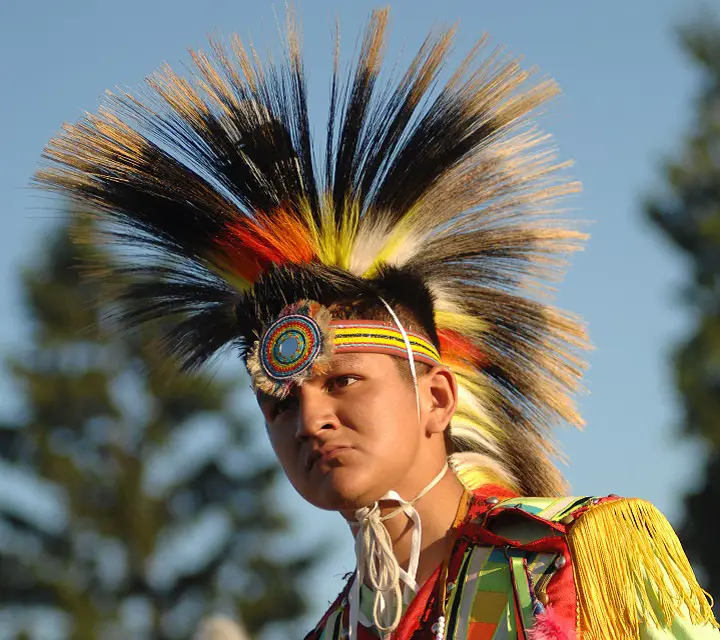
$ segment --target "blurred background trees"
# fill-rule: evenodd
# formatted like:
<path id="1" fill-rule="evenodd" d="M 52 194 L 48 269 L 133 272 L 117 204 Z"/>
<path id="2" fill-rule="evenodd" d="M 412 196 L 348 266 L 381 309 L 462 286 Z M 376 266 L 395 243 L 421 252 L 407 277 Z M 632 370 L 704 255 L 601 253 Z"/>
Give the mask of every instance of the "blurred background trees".
<path id="1" fill-rule="evenodd" d="M 155 363 L 149 335 L 121 338 L 88 310 L 95 292 L 79 286 L 66 229 L 45 247 L 45 264 L 26 273 L 26 321 L 34 327 L 35 343 L 30 352 L 18 353 L 9 364 L 24 390 L 25 413 L 17 423 L 0 425 L 0 638 L 28 637 L 4 632 L 21 621 L 45 628 L 43 638 L 86 637 L 80 630 L 94 627 L 92 638 L 188 638 L 202 609 L 239 613 L 256 635 L 270 619 L 291 619 L 305 606 L 294 582 L 311 557 L 270 563 L 263 543 L 286 529 L 281 517 L 272 507 L 272 472 L 241 452 L 250 441 L 238 386 L 209 378 L 166 378 L 156 368 L 148 378 L 144 369 Z M 696 324 L 673 358 L 685 410 L 685 432 L 706 442 L 711 453 L 704 464 L 704 479 L 695 493 L 687 497 L 683 541 L 710 591 L 720 599 L 720 560 L 715 552 L 715 509 L 720 500 L 720 289 L 718 278 L 720 255 L 720 32 L 709 19 L 683 31 L 683 46 L 703 83 L 687 142 L 665 171 L 667 190 L 647 207 L 652 220 L 693 267 L 685 298 L 696 313 Z M 39 141 L 28 134 L 56 124 L 61 115 L 47 106 L 63 104 L 63 94 L 76 96 L 81 78 L 96 78 L 87 66 L 85 73 L 63 74 L 65 46 L 79 58 L 88 44 L 77 34 L 106 33 L 107 15 L 99 11 L 90 23 L 77 17 L 59 31 L 53 21 L 32 23 L 45 46 L 27 49 L 27 55 L 11 58 L 14 76 L 34 83 L 10 85 L 27 100 L 14 102 L 6 146 L 13 149 L 2 175 L 15 175 L 2 197 L 10 210 L 37 161 Z M 640 26 L 613 34 L 622 45 L 603 48 L 610 62 L 589 76 L 586 69 L 599 49 L 582 47 L 582 39 L 595 32 L 568 27 L 578 14 L 568 11 L 564 21 L 541 9 L 535 17 L 546 29 L 529 29 L 543 39 L 549 23 L 577 39 L 557 40 L 579 56 L 559 56 L 557 64 L 576 87 L 593 86 L 581 111 L 592 114 L 598 97 L 620 90 L 628 103 L 651 113 L 664 111 L 644 95 L 653 82 L 632 85 L 643 67 L 631 64 L 616 72 L 626 52 L 644 50 L 648 57 L 663 52 Z M 642 147 L 612 136 L 609 128 L 597 127 L 610 141 L 614 160 Z M 157 33 L 183 33 L 182 28 L 162 31 L 167 11 L 145 16 L 155 43 Z M 8 50 L 17 51 L 27 32 L 8 18 Z M 667 8 L 635 11 L 643 25 L 664 23 Z M 5 234 L 24 249 L 31 232 L 10 227 Z M 598 138 L 577 136 L 589 156 L 597 156 Z M 131 54 L 107 44 L 101 67 L 114 57 Z M 586 23 L 596 25 L 597 11 L 576 4 Z M 667 78 L 664 90 L 669 97 L 677 93 L 677 74 Z M 482 20 L 509 25 L 508 16 L 489 13 Z M 622 232 L 625 208 L 607 228 Z M 15 205 L 16 226 L 27 210 Z M 134 62 L 144 69 L 147 62 L 138 52 Z M 191 33 L 197 33 L 197 15 L 187 12 L 193 22 Z M 610 28 L 617 13 L 608 9 L 607 23 Z M 113 22 L 123 25 L 123 15 L 113 14 Z M 137 51 L 149 55 L 140 37 Z M 67 618 L 49 612 L 65 609 Z M 657 138 L 667 133 L 655 126 Z M 598 163 L 606 173 L 611 163 Z"/>
<path id="2" fill-rule="evenodd" d="M 684 291 L 684 300 L 694 312 L 695 324 L 688 338 L 675 352 L 673 361 L 676 382 L 684 408 L 684 430 L 686 434 L 704 440 L 710 455 L 705 465 L 703 481 L 697 490 L 685 498 L 686 516 L 680 532 L 688 554 L 700 570 L 704 587 L 720 599 L 720 557 L 717 552 L 718 531 L 716 510 L 720 502 L 720 22 L 708 14 L 680 31 L 682 46 L 701 75 L 701 84 L 692 126 L 680 153 L 663 168 L 667 191 L 648 205 L 648 213 L 652 221 L 687 259 L 691 269 L 691 277 Z"/>
<path id="3" fill-rule="evenodd" d="M 267 549 L 274 537 L 288 530 L 288 523 L 275 507 L 272 490 L 277 466 L 252 454 L 252 438 L 245 415 L 251 415 L 251 395 L 238 392 L 247 382 L 210 375 L 180 375 L 163 363 L 153 343 L 158 335 L 157 325 L 131 335 L 118 333 L 93 306 L 103 287 L 80 278 L 79 259 L 101 263 L 110 257 L 91 243 L 78 247 L 70 239 L 73 234 L 87 235 L 88 221 L 72 212 L 68 223 L 49 239 L 38 266 L 23 273 L 27 322 L 32 324 L 33 344 L 29 352 L 17 354 L 7 363 L 23 391 L 25 411 L 17 424 L 0 424 L 0 459 L 4 498 L 0 503 L 0 619 L 2 639 L 34 637 L 29 629 L 44 627 L 43 638 L 190 639 L 202 616 L 218 610 L 240 619 L 255 638 L 270 622 L 291 622 L 305 612 L 306 602 L 297 585 L 314 558 L 312 554 L 281 559 Z M 46 495 L 45 502 L 28 496 Z"/>

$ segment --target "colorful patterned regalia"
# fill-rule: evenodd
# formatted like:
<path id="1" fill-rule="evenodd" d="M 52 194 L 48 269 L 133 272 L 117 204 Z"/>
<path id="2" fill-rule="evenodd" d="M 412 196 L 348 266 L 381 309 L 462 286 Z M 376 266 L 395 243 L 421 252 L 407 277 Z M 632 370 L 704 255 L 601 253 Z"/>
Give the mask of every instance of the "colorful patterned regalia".
<path id="1" fill-rule="evenodd" d="M 681 639 L 720 638 L 704 592 L 700 589 L 674 532 L 662 515 L 650 504 L 638 499 L 574 497 L 528 498 L 509 495 L 506 487 L 485 484 L 470 493 L 462 505 L 455 524 L 452 550 L 445 564 L 439 567 L 406 608 L 392 639 L 438 638 L 438 620 L 445 618 L 443 638 L 482 640 L 526 638 L 530 640 Z M 305 640 L 342 638 L 347 636 L 349 583 L 313 631 Z M 363 616 L 368 619 L 370 596 L 364 588 Z M 368 640 L 378 636 L 363 626 L 358 638 Z"/>
<path id="2" fill-rule="evenodd" d="M 459 387 L 459 404 L 447 434 L 451 467 L 468 490 L 454 527 L 452 553 L 404 607 L 400 622 L 384 634 L 396 638 L 506 638 L 614 640 L 718 637 L 707 597 L 698 585 L 672 529 L 652 506 L 640 500 L 564 498 L 566 487 L 553 462 L 557 454 L 551 433 L 559 423 L 581 424 L 572 399 L 579 384 L 585 335 L 579 320 L 549 305 L 547 284 L 583 238 L 556 214 L 556 200 L 576 190 L 529 117 L 557 91 L 551 80 L 540 80 L 498 51 L 485 57 L 482 42 L 441 82 L 453 38 L 452 29 L 430 34 L 403 74 L 381 74 L 387 12 L 373 12 L 348 79 L 342 79 L 336 54 L 325 143 L 313 143 L 297 28 L 290 20 L 282 60 L 262 65 L 259 54 L 235 37 L 228 48 L 213 42 L 213 55 L 193 51 L 194 73 L 182 78 L 166 67 L 149 78 L 144 94 L 110 94 L 99 112 L 67 127 L 48 145 L 37 183 L 77 202 L 96 216 L 98 233 L 113 243 L 118 265 L 99 274 L 112 289 L 118 321 L 132 325 L 161 318 L 171 325 L 162 348 L 186 370 L 198 367 L 227 346 L 238 350 L 258 390 L 280 397 L 323 369 L 333 354 L 344 351 L 387 353 L 408 360 L 413 376 L 418 365 L 451 367 Z M 360 583 L 359 628 L 349 628 L 352 581 L 309 638 L 374 637 L 366 608 L 374 596 Z"/>

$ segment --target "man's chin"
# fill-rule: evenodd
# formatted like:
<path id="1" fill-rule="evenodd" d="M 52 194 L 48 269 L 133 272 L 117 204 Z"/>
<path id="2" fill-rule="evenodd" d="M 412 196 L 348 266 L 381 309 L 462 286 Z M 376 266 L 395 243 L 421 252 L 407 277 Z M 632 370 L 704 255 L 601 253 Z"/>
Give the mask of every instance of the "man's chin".
<path id="1" fill-rule="evenodd" d="M 377 483 L 369 482 L 371 475 L 365 470 L 352 469 L 348 467 L 334 468 L 324 474 L 311 499 L 305 496 L 311 504 L 325 510 L 354 513 L 358 509 L 368 506 L 383 496 L 387 489 L 377 487 Z"/>

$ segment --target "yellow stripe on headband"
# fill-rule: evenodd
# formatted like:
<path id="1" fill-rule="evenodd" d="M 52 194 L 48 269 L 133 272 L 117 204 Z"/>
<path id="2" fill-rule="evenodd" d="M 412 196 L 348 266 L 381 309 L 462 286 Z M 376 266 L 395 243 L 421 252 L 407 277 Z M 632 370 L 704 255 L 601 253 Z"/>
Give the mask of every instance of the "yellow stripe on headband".
<path id="1" fill-rule="evenodd" d="M 360 352 L 371 352 L 386 353 L 407 359 L 407 354 L 405 342 L 401 332 L 394 327 L 378 321 L 349 321 L 337 320 L 330 323 L 334 336 L 333 342 L 337 353 Z M 441 364 L 440 356 L 436 348 L 426 338 L 411 332 L 407 332 L 414 357 L 419 361 L 433 366 Z"/>
<path id="2" fill-rule="evenodd" d="M 339 336 L 336 334 L 334 338 L 334 345 L 337 347 L 349 347 L 356 343 L 360 343 L 368 345 L 389 345 L 406 351 L 405 344 L 401 336 L 399 341 L 395 337 L 375 336 L 352 334 Z M 439 360 L 436 351 L 423 344 L 419 344 L 414 340 L 410 339 L 411 347 L 414 353 L 419 353 L 436 360 Z"/>

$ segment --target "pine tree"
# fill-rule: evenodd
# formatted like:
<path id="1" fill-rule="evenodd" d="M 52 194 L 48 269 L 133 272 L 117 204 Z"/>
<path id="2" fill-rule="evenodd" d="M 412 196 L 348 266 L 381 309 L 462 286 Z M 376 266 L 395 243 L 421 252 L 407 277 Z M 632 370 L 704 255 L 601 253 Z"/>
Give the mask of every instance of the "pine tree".
<path id="1" fill-rule="evenodd" d="M 684 431 L 708 444 L 710 457 L 705 468 L 702 486 L 686 499 L 686 520 L 680 532 L 689 555 L 702 571 L 706 588 L 720 597 L 720 562 L 716 547 L 718 537 L 715 510 L 720 500 L 720 20 L 709 14 L 681 31 L 683 47 L 700 72 L 702 84 L 692 129 L 679 156 L 664 168 L 668 193 L 647 205 L 652 220 L 692 263 L 692 276 L 685 289 L 685 300 L 695 313 L 696 323 L 691 335 L 677 350 L 674 357 L 675 380 L 684 406 Z"/>
<path id="2" fill-rule="evenodd" d="M 271 622 L 292 622 L 306 610 L 298 582 L 315 558 L 312 553 L 284 560 L 274 559 L 268 547 L 275 535 L 288 531 L 286 519 L 275 509 L 272 495 L 276 466 L 252 453 L 253 436 L 246 417 L 252 413 L 242 376 L 227 380 L 211 374 L 182 374 L 162 363 L 155 345 L 159 327 L 147 327 L 128 336 L 105 321 L 102 307 L 116 303 L 107 299 L 102 284 L 82 278 L 78 264 L 107 262 L 111 257 L 91 242 L 78 246 L 70 236 L 88 237 L 88 221 L 75 213 L 47 244 L 38 265 L 23 274 L 27 318 L 32 324 L 32 347 L 8 362 L 24 395 L 25 411 L 18 424 L 0 424 L 0 459 L 6 472 L 15 471 L 17 489 L 25 483 L 38 483 L 58 499 L 49 510 L 27 508 L 20 497 L 0 506 L 0 614 L 10 621 L 41 606 L 43 613 L 31 616 L 32 621 L 50 621 L 69 638 L 151 638 L 155 640 L 190 638 L 201 617 L 219 609 L 239 617 L 254 637 Z"/>

